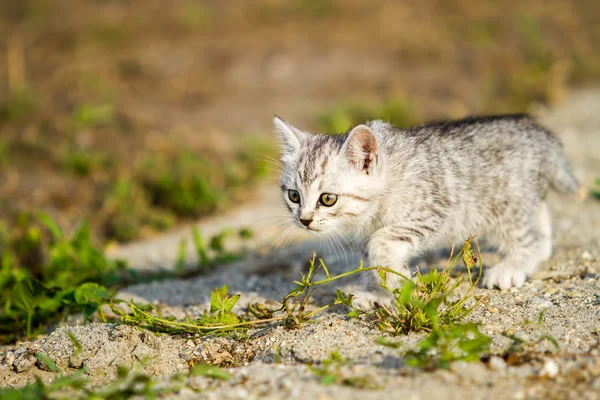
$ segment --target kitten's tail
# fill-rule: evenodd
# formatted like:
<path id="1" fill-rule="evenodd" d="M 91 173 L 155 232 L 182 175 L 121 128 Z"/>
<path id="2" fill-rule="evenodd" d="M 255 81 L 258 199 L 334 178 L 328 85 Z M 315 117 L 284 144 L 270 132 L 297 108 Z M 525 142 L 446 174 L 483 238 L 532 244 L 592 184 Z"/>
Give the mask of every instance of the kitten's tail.
<path id="1" fill-rule="evenodd" d="M 573 193 L 577 192 L 579 188 L 579 184 L 577 179 L 574 175 L 567 160 L 565 158 L 561 148 L 553 158 L 552 156 L 553 162 L 549 170 L 549 180 L 553 188 L 559 191 L 569 193 Z"/>

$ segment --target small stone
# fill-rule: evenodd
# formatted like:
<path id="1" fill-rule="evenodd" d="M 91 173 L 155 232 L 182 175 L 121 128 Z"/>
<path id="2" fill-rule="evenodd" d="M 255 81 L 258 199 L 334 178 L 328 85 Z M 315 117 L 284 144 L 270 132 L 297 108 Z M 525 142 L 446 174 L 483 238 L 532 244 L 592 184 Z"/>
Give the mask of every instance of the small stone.
<path id="1" fill-rule="evenodd" d="M 450 371 L 460 374 L 464 374 L 468 367 L 468 363 L 465 361 L 459 360 L 461 361 L 456 361 L 450 364 Z"/>
<path id="2" fill-rule="evenodd" d="M 529 339 L 529 335 L 525 332 L 521 330 L 517 330 L 519 331 L 515 331 L 513 335 L 515 339 L 519 340 L 523 342 L 527 342 Z"/>
<path id="3" fill-rule="evenodd" d="M 581 255 L 581 258 L 586 261 L 590 261 L 594 258 L 593 257 L 588 251 L 584 251 Z"/>
<path id="4" fill-rule="evenodd" d="M 507 364 L 503 358 L 496 356 L 492 356 L 489 361 L 489 367 L 493 370 L 498 371 L 502 371 L 506 369 L 507 368 Z"/>
<path id="5" fill-rule="evenodd" d="M 549 308 L 553 306 L 553 304 L 551 301 L 538 297 L 533 297 L 535 298 L 529 299 L 526 303 L 526 305 L 530 307 Z"/>
<path id="6" fill-rule="evenodd" d="M 544 363 L 541 371 L 540 372 L 540 376 L 544 376 L 552 378 L 557 376 L 559 372 L 559 367 L 557 363 L 553 360 L 551 359 L 547 359 Z"/>
<path id="7" fill-rule="evenodd" d="M 33 355 L 29 354 L 22 354 L 19 356 L 17 356 L 13 364 L 13 367 L 16 372 L 23 372 L 30 369 L 35 364 L 36 360 L 36 359 Z"/>
<path id="8" fill-rule="evenodd" d="M 8 367 L 12 367 L 15 360 L 15 353 L 11 352 L 7 352 L 6 356 L 5 357 L 5 362 Z"/>
<path id="9" fill-rule="evenodd" d="M 498 313 L 499 309 L 498 311 L 498 308 L 492 307 L 488 307 L 488 311 L 491 313 Z"/>

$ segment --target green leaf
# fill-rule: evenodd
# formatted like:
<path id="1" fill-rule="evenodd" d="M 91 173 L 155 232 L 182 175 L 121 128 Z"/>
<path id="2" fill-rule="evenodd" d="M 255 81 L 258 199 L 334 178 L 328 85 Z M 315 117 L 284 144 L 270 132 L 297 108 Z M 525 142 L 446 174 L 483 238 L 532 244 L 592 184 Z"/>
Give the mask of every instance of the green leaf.
<path id="1" fill-rule="evenodd" d="M 84 283 L 77 288 L 74 295 L 76 303 L 80 305 L 100 305 L 106 303 L 110 300 L 111 292 L 103 286 L 99 285 L 96 283 Z"/>
<path id="2" fill-rule="evenodd" d="M 82 351 L 82 346 L 81 344 L 74 335 L 71 331 L 67 331 L 67 335 L 70 340 L 75 348 L 75 350 L 73 354 L 73 357 L 77 357 Z"/>
<path id="3" fill-rule="evenodd" d="M 354 297 L 354 295 L 349 293 L 348 297 L 345 297 L 342 292 L 338 289 L 336 291 L 336 298 L 335 302 L 338 304 L 342 304 L 348 306 L 348 307 L 352 307 L 352 301 Z"/>
<path id="4" fill-rule="evenodd" d="M 210 297 L 210 305 L 211 303 L 210 313 L 214 313 L 223 309 L 223 300 L 227 297 L 228 289 L 228 285 L 225 285 L 220 288 L 216 288 L 211 292 Z"/>
<path id="5" fill-rule="evenodd" d="M 46 366 L 51 372 L 55 372 L 57 371 L 57 367 L 54 361 L 47 355 L 43 353 L 39 352 L 35 354 L 35 356 L 39 361 L 43 362 Z"/>
<path id="6" fill-rule="evenodd" d="M 222 369 L 212 365 L 206 364 L 196 364 L 190 371 L 191 376 L 204 376 L 222 380 L 228 380 L 232 377 L 228 372 Z"/>
<path id="7" fill-rule="evenodd" d="M 328 385 L 333 384 L 336 382 L 337 378 L 335 374 L 328 373 L 322 377 L 320 383 L 323 385 Z"/>
<path id="8" fill-rule="evenodd" d="M 38 217 L 44 226 L 45 225 L 51 233 L 55 241 L 59 241 L 63 239 L 63 233 L 59 226 L 56 223 L 49 215 L 43 212 L 41 212 L 38 216 Z"/>
<path id="9" fill-rule="evenodd" d="M 202 236 L 199 229 L 196 227 L 192 229 L 192 236 L 194 244 L 198 258 L 199 263 L 202 268 L 205 268 L 209 266 L 210 262 L 207 251 L 207 249 Z"/>
<path id="10" fill-rule="evenodd" d="M 233 308 L 238 301 L 240 297 L 240 293 L 229 298 L 224 299 L 222 308 L 225 313 L 230 313 Z"/>

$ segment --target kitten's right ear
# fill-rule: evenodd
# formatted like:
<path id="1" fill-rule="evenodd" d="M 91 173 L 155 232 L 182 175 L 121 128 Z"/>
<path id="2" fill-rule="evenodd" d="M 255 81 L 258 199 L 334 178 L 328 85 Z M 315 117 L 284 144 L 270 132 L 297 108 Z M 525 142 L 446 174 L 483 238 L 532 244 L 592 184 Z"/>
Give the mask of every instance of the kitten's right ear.
<path id="1" fill-rule="evenodd" d="M 306 135 L 305 133 L 297 129 L 276 115 L 274 118 L 274 123 L 275 129 L 279 135 L 281 139 L 283 150 L 283 155 L 292 155 L 297 154 L 300 150 L 300 146 Z"/>

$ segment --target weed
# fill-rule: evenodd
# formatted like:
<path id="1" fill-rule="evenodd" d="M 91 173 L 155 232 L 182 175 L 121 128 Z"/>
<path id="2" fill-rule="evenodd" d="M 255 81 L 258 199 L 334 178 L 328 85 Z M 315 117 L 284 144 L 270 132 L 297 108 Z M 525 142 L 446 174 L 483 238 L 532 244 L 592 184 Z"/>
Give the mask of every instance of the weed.
<path id="1" fill-rule="evenodd" d="M 205 268 L 209 267 L 210 263 L 210 258 L 209 260 L 207 249 L 202 236 L 198 228 L 194 228 L 192 231 L 192 236 L 195 248 L 197 255 L 200 268 Z"/>
<path id="2" fill-rule="evenodd" d="M 22 120 L 31 114 L 35 109 L 35 103 L 32 94 L 27 91 L 17 91 L 11 95 L 8 99 L 0 103 L 0 122 L 9 122 Z"/>
<path id="3" fill-rule="evenodd" d="M 351 364 L 350 360 L 341 356 L 337 351 L 330 352 L 330 356 L 326 359 L 320 362 L 320 366 L 309 365 L 309 368 L 314 375 L 319 378 L 322 385 L 327 385 L 334 384 L 353 387 L 363 389 L 376 390 L 380 387 L 373 381 L 373 377 L 367 376 L 347 376 L 341 371 L 341 367 Z"/>
<path id="4" fill-rule="evenodd" d="M 200 2 L 190 2 L 181 10 L 180 15 L 181 22 L 189 29 L 197 29 L 203 26 L 208 18 L 209 14 L 209 11 L 205 4 Z"/>
<path id="5" fill-rule="evenodd" d="M 226 229 L 212 236 L 208 242 L 208 246 L 203 236 L 198 228 L 194 227 L 192 230 L 192 240 L 198 261 L 198 268 L 195 272 L 205 272 L 218 265 L 234 261 L 240 260 L 243 256 L 237 252 L 231 252 L 225 249 L 225 240 L 235 235 L 233 230 Z M 179 244 L 176 265 L 176 273 L 181 276 L 185 273 L 186 258 L 187 252 L 187 241 L 184 237 Z M 249 229 L 245 228 L 239 231 L 237 235 L 242 241 L 250 238 L 254 235 Z"/>
<path id="6" fill-rule="evenodd" d="M 138 237 L 142 229 L 147 228 L 156 231 L 162 231 L 173 225 L 175 221 L 175 217 L 170 211 L 158 208 L 150 204 L 150 199 L 146 191 L 137 182 L 125 179 L 119 179 L 105 196 L 103 207 L 103 213 L 105 214 L 103 231 L 107 237 L 116 239 L 119 241 L 128 241 Z"/>
<path id="7" fill-rule="evenodd" d="M 506 354 L 505 355 L 506 357 L 517 358 L 532 347 L 547 340 L 553 345 L 555 351 L 559 351 L 560 347 L 559 342 L 545 330 L 543 323 L 545 315 L 548 309 L 544 308 L 538 315 L 537 320 L 533 321 L 526 319 L 523 323 L 523 327 L 534 325 L 541 334 L 535 339 L 524 339 L 512 333 L 504 332 L 503 335 L 511 340 L 511 345 Z"/>
<path id="8" fill-rule="evenodd" d="M 425 369 L 446 368 L 454 361 L 477 361 L 488 351 L 490 338 L 478 330 L 477 325 L 471 323 L 460 324 L 479 302 L 477 299 L 472 306 L 466 304 L 475 300 L 472 293 L 481 277 L 482 263 L 479 248 L 477 244 L 477 256 L 473 253 L 472 246 L 473 238 L 468 238 L 457 255 L 453 256 L 453 248 L 445 267 L 439 272 L 434 270 L 424 276 L 419 272 L 414 281 L 406 280 L 403 285 L 396 289 L 392 289 L 387 286 L 385 272 L 380 271 L 382 287 L 394 295 L 393 307 L 382 306 L 373 313 L 381 331 L 393 335 L 406 334 L 413 331 L 429 331 L 429 335 L 418 344 L 418 349 L 406 352 L 405 357 L 408 365 Z M 464 274 L 460 274 L 453 281 L 451 273 L 460 257 L 466 267 L 469 289 L 455 300 L 449 299 L 464 280 Z M 388 347 L 398 348 L 400 345 L 381 337 L 377 342 Z M 479 274 L 473 279 L 472 270 L 479 262 Z M 355 309 L 350 316 L 357 316 L 363 313 Z M 343 301 L 347 306 L 349 301 Z"/>
<path id="9" fill-rule="evenodd" d="M 596 187 L 595 188 L 591 190 L 591 195 L 595 198 L 599 200 L 600 200 L 600 179 L 597 179 L 595 182 Z"/>
<path id="10" fill-rule="evenodd" d="M 189 387 L 188 383 L 190 378 L 194 376 L 206 376 L 211 378 L 225 380 L 229 379 L 228 373 L 214 366 L 198 365 L 190 370 L 189 374 L 175 374 L 167 380 L 157 380 L 135 369 L 130 370 L 123 366 L 119 367 L 117 379 L 105 385 L 93 389 L 88 386 L 89 381 L 83 376 L 88 372 L 83 368 L 73 374 L 56 378 L 46 384 L 38 378 L 35 382 L 23 388 L 15 389 L 0 389 L 0 397 L 4 400 L 37 400 L 70 398 L 76 400 L 93 400 L 100 399 L 123 400 L 134 398 L 154 399 L 163 397 L 168 394 L 173 394 L 185 387 Z"/>
<path id="11" fill-rule="evenodd" d="M 87 129 L 109 124 L 114 121 L 114 107 L 110 104 L 81 104 L 74 109 L 71 117 L 73 125 L 75 129 Z"/>
<path id="12" fill-rule="evenodd" d="M 57 367 L 54 361 L 49 357 L 45 354 L 40 352 L 35 355 L 35 356 L 38 360 L 44 364 L 48 370 L 52 372 L 56 372 L 57 371 Z"/>
<path id="13" fill-rule="evenodd" d="M 128 303 L 132 314 L 127 314 L 117 305 L 121 302 L 117 300 L 113 300 L 111 307 L 114 313 L 120 317 L 120 321 L 125 324 L 138 326 L 142 328 L 157 332 L 174 334 L 193 333 L 223 333 L 235 330 L 241 331 L 245 330 L 250 323 L 244 320 L 231 311 L 239 299 L 240 295 L 229 296 L 227 285 L 213 291 L 210 296 L 211 302 L 210 310 L 194 320 L 187 318 L 182 321 L 177 321 L 173 318 L 164 318 L 156 307 L 149 305 L 137 305 L 132 302 Z"/>
<path id="14" fill-rule="evenodd" d="M 395 274 L 405 279 L 407 283 L 399 289 L 390 290 L 396 298 L 396 308 L 394 312 L 384 307 L 372 313 L 352 309 L 350 316 L 366 315 L 374 317 L 382 331 L 394 334 L 400 334 L 415 330 L 437 330 L 449 328 L 470 313 L 477 303 L 470 307 L 465 306 L 472 298 L 472 291 L 479 280 L 472 281 L 471 269 L 477 262 L 470 247 L 472 239 L 468 239 L 456 257 L 451 258 L 442 272 L 435 271 L 425 275 L 419 275 L 416 284 L 392 269 L 381 267 L 363 267 L 362 264 L 356 269 L 334 276 L 330 274 L 323 260 L 316 261 L 316 255 L 312 258 L 308 272 L 302 275 L 301 281 L 293 281 L 296 285 L 281 301 L 281 307 L 272 309 L 260 304 L 250 304 L 247 312 L 256 319 L 247 319 L 235 314 L 231 311 L 239 299 L 239 295 L 229 296 L 226 286 L 211 292 L 211 309 L 195 319 L 188 318 L 179 321 L 173 318 L 164 318 L 153 305 L 140 306 L 130 302 L 131 315 L 126 313 L 118 306 L 119 301 L 113 300 L 111 307 L 122 323 L 133 325 L 154 331 L 175 334 L 217 334 L 237 332 L 245 336 L 246 329 L 270 323 L 281 323 L 287 329 L 299 329 L 317 314 L 334 305 L 342 304 L 352 308 L 353 294 L 345 296 L 338 290 L 335 299 L 330 303 L 315 309 L 308 310 L 308 304 L 317 287 L 352 275 L 375 270 L 379 272 L 385 283 L 386 274 Z M 461 256 L 467 267 L 470 288 L 467 293 L 452 301 L 448 298 L 462 282 L 462 274 L 451 284 L 450 273 Z M 326 277 L 316 281 L 317 274 L 322 271 Z"/>
<path id="15" fill-rule="evenodd" d="M 0 165 L 1 167 L 5 167 L 9 165 L 10 163 L 10 145 L 7 141 L 0 139 Z"/>
<path id="16" fill-rule="evenodd" d="M 87 225 L 83 224 L 71 235 L 66 235 L 51 218 L 41 213 L 35 222 L 27 215 L 23 215 L 11 232 L 5 232 L 2 241 L 2 263 L 0 271 L 0 296 L 2 308 L 0 312 L 0 341 L 9 342 L 23 335 L 31 336 L 35 331 L 51 322 L 58 320 L 69 311 L 82 311 L 86 320 L 112 297 L 112 293 L 102 286 L 116 283 L 119 271 L 125 267 L 123 263 L 109 260 L 92 245 Z"/>
<path id="17" fill-rule="evenodd" d="M 62 168 L 75 174 L 80 177 L 88 177 L 94 170 L 106 169 L 111 162 L 110 158 L 106 155 L 101 153 L 71 149 L 62 156 L 60 161 Z"/>
<path id="18" fill-rule="evenodd" d="M 374 316 L 381 331 L 393 335 L 406 334 L 413 331 L 430 331 L 440 328 L 452 326 L 466 317 L 478 303 L 476 300 L 471 306 L 466 305 L 474 300 L 473 292 L 481 276 L 482 268 L 480 253 L 477 258 L 473 253 L 471 245 L 473 238 L 468 238 L 457 255 L 453 256 L 453 250 L 444 268 L 440 271 L 434 270 L 424 275 L 418 272 L 414 280 L 405 279 L 403 284 L 397 288 L 392 289 L 387 284 L 387 270 L 379 270 L 382 287 L 393 295 L 394 299 L 392 306 L 381 306 L 373 313 L 364 313 Z M 455 291 L 459 288 L 464 281 L 464 276 L 461 272 L 456 279 L 452 279 L 451 274 L 457 262 L 461 257 L 467 271 L 467 276 L 469 287 L 466 293 L 451 301 Z M 473 281 L 472 269 L 479 263 L 479 273 Z M 354 309 L 348 316 L 355 317 L 364 312 Z M 351 301 L 340 298 L 340 302 L 351 306 Z"/>
<path id="19" fill-rule="evenodd" d="M 317 118 L 317 122 L 321 130 L 331 133 L 340 133 L 347 132 L 350 128 L 368 120 L 381 119 L 400 127 L 408 127 L 415 124 L 419 121 L 418 115 L 414 108 L 409 101 L 399 96 L 398 98 L 386 100 L 376 107 L 372 107 L 360 104 L 354 103 L 339 104 L 332 109 L 322 113 Z"/>
<path id="20" fill-rule="evenodd" d="M 224 370 L 213 365 L 207 364 L 196 364 L 190 371 L 190 376 L 204 376 L 221 380 L 227 380 L 231 379 L 231 375 Z"/>
<path id="21" fill-rule="evenodd" d="M 475 324 L 469 323 L 465 324 L 455 325 L 433 330 L 426 338 L 419 342 L 417 351 L 407 351 L 406 358 L 406 363 L 411 366 L 425 369 L 448 368 L 451 363 L 460 360 L 469 362 L 474 361 L 479 361 L 482 355 L 487 353 L 491 341 L 488 336 L 480 332 Z"/>

